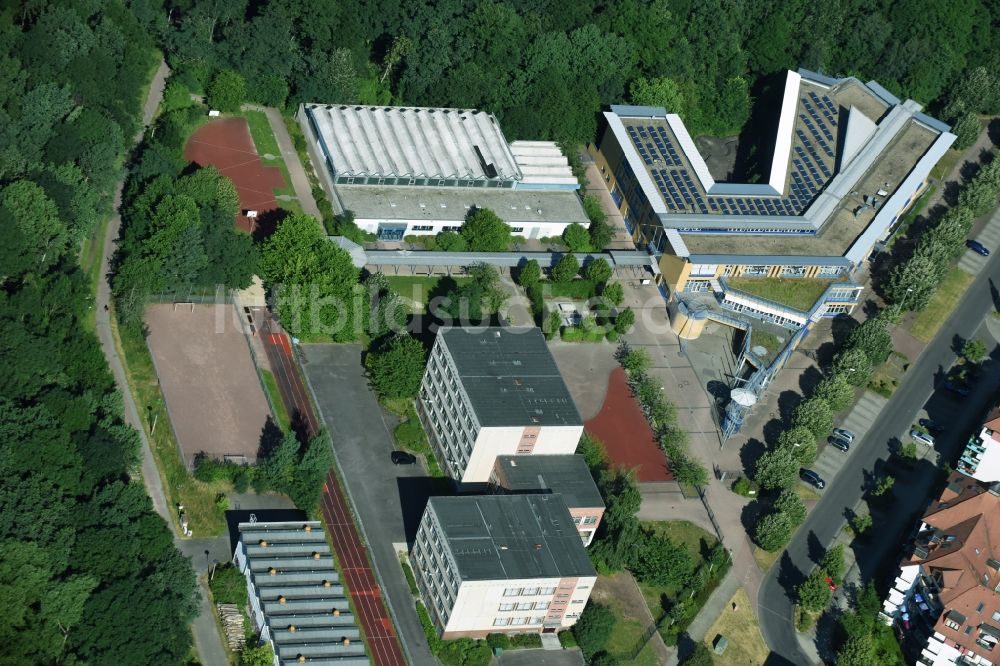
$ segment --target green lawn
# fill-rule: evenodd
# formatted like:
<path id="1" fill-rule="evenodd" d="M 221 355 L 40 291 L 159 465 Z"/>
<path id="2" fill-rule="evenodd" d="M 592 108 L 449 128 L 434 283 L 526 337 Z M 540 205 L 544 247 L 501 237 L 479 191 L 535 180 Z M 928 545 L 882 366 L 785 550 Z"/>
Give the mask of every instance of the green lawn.
<path id="1" fill-rule="evenodd" d="M 684 545 L 691 554 L 695 562 L 701 562 L 707 551 L 717 544 L 717 538 L 707 531 L 687 521 L 651 521 L 642 523 L 643 528 L 651 528 L 667 536 L 676 543 Z M 667 644 L 671 646 L 676 640 L 676 636 L 687 627 L 719 582 L 724 571 L 716 570 L 707 584 L 696 596 L 691 611 L 676 624 L 672 626 L 667 622 L 660 626 L 660 632 Z M 664 614 L 664 597 L 672 602 L 679 597 L 686 596 L 686 590 L 670 586 L 658 586 L 638 581 L 638 585 L 653 618 L 659 622 Z"/>
<path id="2" fill-rule="evenodd" d="M 283 195 L 296 196 L 291 184 L 289 171 L 265 113 L 260 111 L 248 110 L 238 113 L 247 121 L 253 141 L 264 166 L 277 166 L 281 171 L 286 186 L 272 190 L 276 196 Z M 278 201 L 280 207 L 290 212 L 301 213 L 302 209 L 298 201 L 294 199 L 290 201 Z M 273 155 L 275 159 L 268 159 L 263 156 L 268 155 Z"/>
<path id="3" fill-rule="evenodd" d="M 939 180 L 944 180 L 958 162 L 963 153 L 960 150 L 952 149 L 946 152 L 931 171 L 930 176 Z"/>
<path id="4" fill-rule="evenodd" d="M 832 282 L 832 280 L 812 278 L 730 278 L 727 283 L 734 289 L 779 303 L 803 312 L 808 312 Z"/>
<path id="5" fill-rule="evenodd" d="M 645 621 L 627 614 L 625 606 L 615 598 L 611 598 L 603 602 L 612 608 L 616 621 L 608 641 L 605 645 L 605 649 L 610 655 L 622 657 L 630 656 L 637 647 L 645 632 Z"/>
<path id="6" fill-rule="evenodd" d="M 954 266 L 941 283 L 928 305 L 914 316 L 909 327 L 910 333 L 919 340 L 926 343 L 932 339 L 951 313 L 972 281 L 974 277 Z"/>
<path id="7" fill-rule="evenodd" d="M 274 415 L 280 427 L 287 432 L 291 429 L 290 420 L 286 406 L 282 400 L 274 375 L 268 370 L 261 368 L 260 371 L 267 394 L 268 399 L 274 412 Z"/>
<path id="8" fill-rule="evenodd" d="M 390 289 L 402 298 L 410 308 L 412 314 L 422 314 L 426 311 L 428 303 L 432 294 L 438 296 L 439 292 L 447 287 L 448 283 L 442 284 L 442 281 L 450 281 L 456 284 L 460 284 L 471 279 L 466 277 L 430 276 L 386 276 Z"/>

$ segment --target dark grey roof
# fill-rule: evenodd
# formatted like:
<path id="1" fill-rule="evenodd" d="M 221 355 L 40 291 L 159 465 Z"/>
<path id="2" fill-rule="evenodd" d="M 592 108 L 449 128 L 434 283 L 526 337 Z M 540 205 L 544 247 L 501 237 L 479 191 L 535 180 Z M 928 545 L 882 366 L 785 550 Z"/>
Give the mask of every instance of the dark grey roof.
<path id="1" fill-rule="evenodd" d="M 271 634 L 273 646 L 281 663 L 294 663 L 300 654 L 313 664 L 337 663 L 347 666 L 360 666 L 370 664 L 360 632 L 346 596 L 347 592 L 334 565 L 332 555 L 321 523 L 317 521 L 294 521 L 296 522 L 240 523 L 238 529 L 245 548 L 250 576 Z"/>
<path id="2" fill-rule="evenodd" d="M 474 328 L 442 328 L 437 334 L 443 338 L 481 426 L 582 426 L 582 420 L 539 328 L 479 327 Z"/>
<path id="3" fill-rule="evenodd" d="M 503 485 L 506 489 L 516 492 L 554 493 L 561 495 L 569 508 L 592 508 L 604 506 L 603 500 L 583 457 L 579 455 L 505 455 L 497 457 L 497 464 L 501 469 Z"/>
<path id="4" fill-rule="evenodd" d="M 443 531 L 443 536 L 456 563 L 462 580 L 495 580 L 592 576 L 596 575 L 565 502 L 559 494 L 544 495 L 502 495 L 435 497 L 429 499 L 428 508 L 434 512 Z"/>

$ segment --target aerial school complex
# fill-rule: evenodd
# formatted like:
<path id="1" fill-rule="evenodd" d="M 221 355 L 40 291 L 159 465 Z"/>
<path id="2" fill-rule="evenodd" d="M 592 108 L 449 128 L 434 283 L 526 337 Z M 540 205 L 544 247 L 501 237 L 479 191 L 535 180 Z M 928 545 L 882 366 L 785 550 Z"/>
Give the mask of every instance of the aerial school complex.
<path id="1" fill-rule="evenodd" d="M 878 243 L 890 237 L 900 216 L 922 194 L 931 170 L 955 139 L 948 126 L 922 113 L 916 101 L 900 101 L 877 83 L 848 78 L 837 79 L 804 70 L 787 73 L 769 173 L 762 182 L 745 184 L 716 181 L 679 116 L 655 107 L 614 106 L 604 114 L 606 125 L 598 144 L 589 148 L 634 239 L 658 258 L 664 295 L 712 292 L 723 307 L 796 329 L 806 323 L 807 315 L 729 288 L 727 278 L 745 277 L 830 278 L 831 283 L 816 316 L 851 312 L 862 288 L 851 280 Z"/>

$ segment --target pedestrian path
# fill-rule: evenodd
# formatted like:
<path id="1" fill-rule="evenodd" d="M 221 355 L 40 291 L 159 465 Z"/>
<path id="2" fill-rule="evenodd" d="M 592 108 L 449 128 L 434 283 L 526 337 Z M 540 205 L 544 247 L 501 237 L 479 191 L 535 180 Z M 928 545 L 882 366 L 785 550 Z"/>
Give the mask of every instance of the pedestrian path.
<path id="1" fill-rule="evenodd" d="M 861 446 L 865 435 L 871 427 L 888 400 L 870 391 L 866 391 L 845 418 L 841 426 L 852 431 L 855 435 L 854 446 Z M 830 445 L 826 445 L 811 467 L 815 471 L 829 484 L 839 472 L 845 463 L 850 453 L 846 453 Z"/>
<path id="2" fill-rule="evenodd" d="M 980 233 L 973 238 L 991 251 L 1000 250 L 1000 207 L 993 213 Z M 972 275 L 978 275 L 988 262 L 989 258 L 967 249 L 959 261 L 958 265 L 960 269 Z"/>

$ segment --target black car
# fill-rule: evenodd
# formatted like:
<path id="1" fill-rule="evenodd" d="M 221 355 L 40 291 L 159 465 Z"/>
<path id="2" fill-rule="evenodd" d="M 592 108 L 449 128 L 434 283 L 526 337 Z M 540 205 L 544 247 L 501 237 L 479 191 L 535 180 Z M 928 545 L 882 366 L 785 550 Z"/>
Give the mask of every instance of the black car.
<path id="1" fill-rule="evenodd" d="M 920 419 L 918 423 L 928 431 L 932 434 L 936 435 L 940 434 L 944 432 L 944 428 L 940 425 L 930 419 Z"/>
<path id="2" fill-rule="evenodd" d="M 800 469 L 800 478 L 804 481 L 812 485 L 818 489 L 822 489 L 825 488 L 825 481 L 815 472 L 809 469 L 802 468 L 804 469 Z"/>
<path id="3" fill-rule="evenodd" d="M 971 240 L 967 240 L 966 244 L 968 248 L 980 255 L 986 257 L 990 255 L 990 250 L 977 241 L 969 239 Z"/>
<path id="4" fill-rule="evenodd" d="M 828 438 L 828 442 L 833 446 L 844 452 L 849 452 L 850 448 L 850 441 L 843 437 L 838 435 L 834 435 Z"/>
<path id="5" fill-rule="evenodd" d="M 407 465 L 416 464 L 417 458 L 413 455 L 404 451 L 395 450 L 391 454 L 391 459 L 394 465 Z"/>

